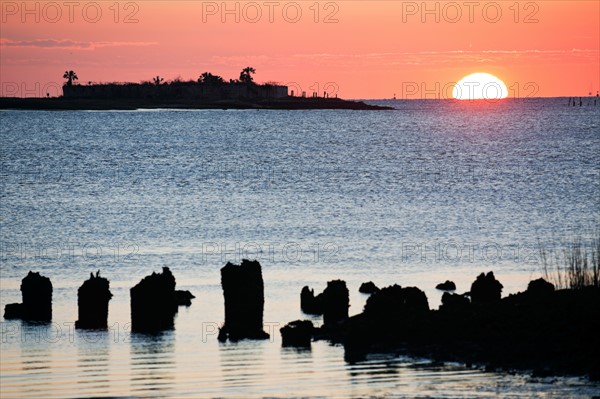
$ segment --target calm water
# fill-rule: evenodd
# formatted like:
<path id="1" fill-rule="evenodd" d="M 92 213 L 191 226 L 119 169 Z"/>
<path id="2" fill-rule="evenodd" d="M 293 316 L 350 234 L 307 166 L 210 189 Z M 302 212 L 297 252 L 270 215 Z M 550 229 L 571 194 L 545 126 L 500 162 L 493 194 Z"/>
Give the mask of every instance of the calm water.
<path id="1" fill-rule="evenodd" d="M 524 289 L 529 279 L 540 275 L 538 245 L 557 247 L 573 237 L 591 238 L 600 225 L 600 106 L 567 107 L 567 99 L 528 99 L 485 104 L 430 101 L 393 101 L 398 111 L 240 111 L 230 110 L 103 112 L 0 112 L 1 157 L 0 226 L 1 292 L 0 305 L 20 301 L 19 282 L 31 269 L 50 277 L 54 287 L 54 323 L 39 325 L 2 321 L 0 393 L 2 397 L 146 397 L 150 396 L 231 397 L 355 396 L 440 397 L 586 397 L 600 394 L 600 386 L 578 379 L 536 379 L 524 374 L 488 373 L 455 365 L 435 365 L 424 359 L 377 355 L 360 364 L 344 363 L 342 347 L 316 342 L 310 351 L 282 350 L 278 328 L 302 316 L 299 307 L 299 291 L 306 284 L 321 291 L 329 279 L 345 278 L 351 292 L 351 315 L 361 311 L 366 298 L 357 292 L 360 283 L 416 285 L 426 290 L 431 307 L 441 302 L 434 284 L 452 278 L 463 292 L 479 272 L 494 270 L 508 293 Z M 243 257 L 261 261 L 265 283 L 265 328 L 272 330 L 272 341 L 218 344 L 215 331 L 224 318 L 219 269 L 228 261 L 239 262 Z M 174 331 L 155 336 L 129 334 L 129 288 L 161 266 L 170 266 L 181 289 L 190 289 L 197 297 L 190 308 L 180 308 Z M 77 287 L 96 269 L 112 282 L 108 332 L 74 332 Z"/>

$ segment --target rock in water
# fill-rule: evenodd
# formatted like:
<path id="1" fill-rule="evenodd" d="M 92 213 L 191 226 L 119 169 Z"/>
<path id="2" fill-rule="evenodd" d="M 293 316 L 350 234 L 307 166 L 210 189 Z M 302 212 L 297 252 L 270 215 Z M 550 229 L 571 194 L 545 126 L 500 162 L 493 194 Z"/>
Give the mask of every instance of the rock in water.
<path id="1" fill-rule="evenodd" d="M 456 286 L 454 282 L 447 280 L 443 283 L 441 283 L 436 286 L 436 289 L 444 291 L 454 291 L 456 290 Z"/>
<path id="2" fill-rule="evenodd" d="M 340 280 L 334 280 L 328 282 L 324 291 L 316 296 L 314 295 L 314 291 L 307 286 L 303 287 L 301 293 L 301 308 L 304 313 L 316 315 L 323 315 L 324 326 L 333 327 L 340 322 L 348 319 L 349 297 L 349 292 L 344 281 Z"/>
<path id="3" fill-rule="evenodd" d="M 295 347 L 310 347 L 314 327 L 312 322 L 308 320 L 297 320 L 289 323 L 280 329 L 282 337 L 282 346 L 286 347 L 290 346 Z"/>
<path id="4" fill-rule="evenodd" d="M 498 301 L 501 299 L 501 293 L 503 286 L 499 281 L 495 279 L 494 273 L 490 271 L 488 274 L 481 273 L 472 284 L 470 293 L 472 304 L 479 304 L 490 303 Z"/>
<path id="5" fill-rule="evenodd" d="M 96 275 L 90 274 L 90 278 L 83 283 L 78 290 L 78 319 L 75 324 L 75 328 L 88 329 L 103 329 L 107 328 L 108 309 L 109 302 L 112 297 L 109 287 L 109 281 L 105 278 L 99 276 L 99 271 Z"/>
<path id="6" fill-rule="evenodd" d="M 246 339 L 268 339 L 270 335 L 263 331 L 264 287 L 260 263 L 256 261 L 251 261 L 244 259 L 239 266 L 228 262 L 221 270 L 221 282 L 224 295 L 225 309 L 225 322 L 218 337 L 222 341 L 228 338 L 232 340 Z"/>
<path id="7" fill-rule="evenodd" d="M 375 292 L 379 291 L 379 288 L 371 281 L 363 283 L 362 283 L 359 289 L 360 294 L 361 293 L 368 294 L 376 293 Z"/>
<path id="8" fill-rule="evenodd" d="M 162 273 L 152 273 L 152 275 L 144 277 L 137 285 L 130 289 L 132 332 L 156 332 L 174 328 L 174 317 L 177 312 L 177 300 L 175 292 L 176 281 L 168 267 L 163 267 Z"/>
<path id="9" fill-rule="evenodd" d="M 415 287 L 407 287 L 403 288 L 397 284 L 392 286 L 384 287 L 378 292 L 369 297 L 364 308 L 364 314 L 371 318 L 379 320 L 392 320 L 399 316 L 426 314 L 429 310 L 428 300 L 424 292 Z"/>
<path id="10" fill-rule="evenodd" d="M 42 276 L 37 272 L 33 272 L 29 271 L 28 275 L 23 279 L 20 287 L 22 295 L 22 304 L 10 304 L 6 305 L 4 318 L 9 319 L 20 319 L 30 321 L 51 321 L 52 317 L 52 294 L 53 290 L 51 282 L 49 278 Z"/>
<path id="11" fill-rule="evenodd" d="M 7 320 L 15 319 L 19 319 L 22 318 L 23 314 L 23 304 L 21 303 L 13 303 L 5 305 L 4 318 Z"/>
<path id="12" fill-rule="evenodd" d="M 542 278 L 538 278 L 540 279 L 534 280 L 529 282 L 527 290 L 527 293 L 531 296 L 542 298 L 546 297 L 552 294 L 555 290 L 555 286 L 551 283 Z"/>
<path id="13" fill-rule="evenodd" d="M 321 315 L 323 314 L 322 299 L 322 295 L 317 295 L 315 298 L 314 291 L 307 286 L 304 286 L 302 289 L 300 297 L 301 297 L 301 309 L 305 314 Z"/>
<path id="14" fill-rule="evenodd" d="M 339 280 L 328 281 L 326 289 L 322 292 L 323 317 L 324 325 L 330 325 L 339 323 L 348 319 L 349 299 L 349 293 L 345 281 Z"/>
<path id="15" fill-rule="evenodd" d="M 470 302 L 467 296 L 461 295 L 444 292 L 442 299 L 442 305 L 440 309 L 448 312 L 463 311 L 469 308 Z"/>
<path id="16" fill-rule="evenodd" d="M 188 290 L 176 290 L 175 293 L 178 306 L 191 306 L 191 300 L 195 298 L 195 296 Z"/>

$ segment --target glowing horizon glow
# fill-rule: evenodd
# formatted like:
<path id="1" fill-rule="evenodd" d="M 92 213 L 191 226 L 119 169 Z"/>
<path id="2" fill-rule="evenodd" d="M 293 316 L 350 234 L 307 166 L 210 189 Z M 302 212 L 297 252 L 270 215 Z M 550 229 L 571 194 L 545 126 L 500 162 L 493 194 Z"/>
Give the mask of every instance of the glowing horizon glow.
<path id="1" fill-rule="evenodd" d="M 452 90 L 459 79 L 473 72 L 487 72 L 499 77 L 506 83 L 511 98 L 583 96 L 600 90 L 600 43 L 599 28 L 600 2 L 584 0 L 529 2 L 470 2 L 350 1 L 297 2 L 233 1 L 100 1 L 72 2 L 66 1 L 0 0 L 0 96 L 32 97 L 61 96 L 65 70 L 75 70 L 81 85 L 90 82 L 141 82 L 159 75 L 166 80 L 197 80 L 201 73 L 208 72 L 230 79 L 237 79 L 242 68 L 249 66 L 256 68 L 255 82 L 271 81 L 286 84 L 298 93 L 327 92 L 348 99 L 388 99 L 396 92 L 397 98 L 412 99 L 438 97 L 453 99 Z M 297 9 L 300 20 L 293 22 Z M 336 94 L 329 84 L 335 82 Z"/>
<path id="2" fill-rule="evenodd" d="M 478 72 L 464 77 L 454 86 L 452 93 L 453 98 L 460 100 L 498 100 L 508 97 L 508 90 L 504 82 L 495 76 L 488 73 Z"/>

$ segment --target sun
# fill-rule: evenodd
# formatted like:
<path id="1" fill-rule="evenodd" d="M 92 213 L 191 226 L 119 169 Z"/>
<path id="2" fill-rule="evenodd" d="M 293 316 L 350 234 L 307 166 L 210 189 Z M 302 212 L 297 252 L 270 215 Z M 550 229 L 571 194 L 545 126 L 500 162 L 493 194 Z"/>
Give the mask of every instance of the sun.
<path id="1" fill-rule="evenodd" d="M 476 100 L 480 99 L 491 100 L 497 100 L 505 98 L 508 96 L 508 91 L 506 86 L 503 81 L 493 75 L 487 73 L 477 72 L 464 77 L 454 86 L 452 94 L 455 99 L 464 100 Z"/>

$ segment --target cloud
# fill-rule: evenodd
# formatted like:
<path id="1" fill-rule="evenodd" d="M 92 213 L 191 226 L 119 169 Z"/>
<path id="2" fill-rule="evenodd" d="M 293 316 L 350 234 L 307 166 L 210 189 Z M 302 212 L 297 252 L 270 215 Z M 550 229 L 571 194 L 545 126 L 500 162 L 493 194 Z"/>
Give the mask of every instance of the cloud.
<path id="1" fill-rule="evenodd" d="M 0 47 L 23 48 L 57 49 L 80 50 L 94 50 L 98 48 L 108 47 L 131 46 L 151 46 L 159 43 L 154 42 L 118 42 L 98 41 L 100 42 L 67 40 L 45 39 L 21 40 L 14 40 L 6 38 L 0 38 Z"/>

